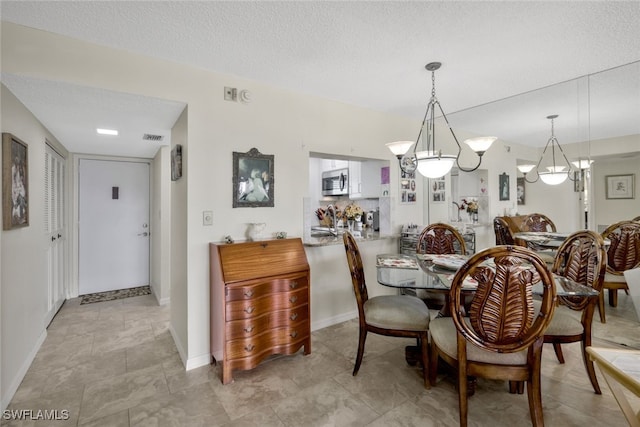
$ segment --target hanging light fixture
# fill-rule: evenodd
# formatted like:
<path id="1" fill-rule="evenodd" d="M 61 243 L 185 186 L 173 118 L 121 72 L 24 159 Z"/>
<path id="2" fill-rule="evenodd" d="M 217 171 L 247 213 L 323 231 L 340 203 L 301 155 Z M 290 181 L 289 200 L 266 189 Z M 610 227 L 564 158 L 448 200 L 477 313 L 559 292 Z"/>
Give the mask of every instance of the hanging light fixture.
<path id="1" fill-rule="evenodd" d="M 427 105 L 426 111 L 416 141 L 398 141 L 385 144 L 398 159 L 401 170 L 406 173 L 411 173 L 417 169 L 419 173 L 428 178 L 438 178 L 447 174 L 455 163 L 463 172 L 470 172 L 476 170 L 480 166 L 483 155 L 497 138 L 493 137 L 481 137 L 468 139 L 464 141 L 479 157 L 478 163 L 475 167 L 467 169 L 460 166 L 459 159 L 462 149 L 435 94 L 435 71 L 441 67 L 441 62 L 432 62 L 425 65 L 426 71 L 431 71 L 432 77 L 432 86 L 431 97 Z M 458 147 L 457 155 L 446 155 L 436 149 L 435 130 L 435 110 L 437 106 L 448 127 Z M 425 134 L 427 149 L 423 151 L 416 151 L 424 130 Z M 413 151 L 409 150 L 413 145 Z"/>
<path id="2" fill-rule="evenodd" d="M 554 133 L 554 121 L 559 115 L 550 115 L 546 117 L 551 121 L 551 135 L 547 142 L 537 165 L 529 164 L 518 165 L 517 167 L 524 176 L 525 181 L 532 183 L 537 182 L 538 178 L 548 185 L 557 185 L 562 183 L 568 178 L 572 181 L 576 180 L 571 177 L 572 165 L 568 160 Z M 551 146 L 551 151 L 552 165 L 546 167 L 546 171 L 540 171 L 540 165 L 549 146 Z M 565 161 L 566 166 L 557 164 L 555 154 L 557 146 Z M 535 169 L 537 174 L 536 179 L 532 180 L 528 179 L 526 175 Z M 589 161 L 579 160 L 580 168 L 590 165 Z"/>

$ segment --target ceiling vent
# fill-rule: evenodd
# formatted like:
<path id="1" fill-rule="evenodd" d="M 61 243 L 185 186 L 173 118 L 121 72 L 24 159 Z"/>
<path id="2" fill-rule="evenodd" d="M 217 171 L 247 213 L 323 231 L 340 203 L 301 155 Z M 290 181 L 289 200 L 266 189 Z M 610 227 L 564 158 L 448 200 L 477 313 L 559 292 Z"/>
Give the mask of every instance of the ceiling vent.
<path id="1" fill-rule="evenodd" d="M 162 141 L 164 137 L 165 136 L 160 135 L 148 134 L 144 134 L 143 136 L 143 140 L 154 141 Z"/>

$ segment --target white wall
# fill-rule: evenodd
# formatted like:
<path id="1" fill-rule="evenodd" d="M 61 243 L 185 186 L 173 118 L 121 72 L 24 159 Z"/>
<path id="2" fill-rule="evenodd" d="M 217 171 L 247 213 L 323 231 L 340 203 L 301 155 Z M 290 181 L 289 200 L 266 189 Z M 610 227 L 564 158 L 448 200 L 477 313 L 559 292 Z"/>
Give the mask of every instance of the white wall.
<path id="1" fill-rule="evenodd" d="M 28 144 L 28 162 L 29 226 L 12 230 L 2 231 L 0 299 L 1 328 L 0 343 L 0 394 L 2 410 L 6 407 L 22 380 L 36 353 L 46 336 L 45 316 L 47 312 L 47 262 L 46 253 L 48 246 L 44 226 L 44 171 L 45 139 L 52 143 L 59 152 L 68 159 L 68 153 L 58 142 L 15 97 L 6 87 L 2 84 L 0 113 L 2 120 L 2 132 L 9 132 Z"/>
<path id="2" fill-rule="evenodd" d="M 170 169 L 170 147 L 164 146 L 158 150 L 152 164 L 152 176 L 151 183 L 152 187 L 151 208 L 151 222 L 150 285 L 157 300 L 160 305 L 166 304 L 170 301 L 171 243 L 171 192 Z"/>

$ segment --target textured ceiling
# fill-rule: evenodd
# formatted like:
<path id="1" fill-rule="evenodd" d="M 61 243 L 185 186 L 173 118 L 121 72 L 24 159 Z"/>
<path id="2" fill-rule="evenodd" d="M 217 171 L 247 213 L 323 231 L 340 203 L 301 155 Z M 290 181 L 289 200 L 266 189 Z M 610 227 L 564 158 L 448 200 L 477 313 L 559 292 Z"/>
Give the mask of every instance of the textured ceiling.
<path id="1" fill-rule="evenodd" d="M 57 2 L 1 1 L 2 20 L 61 34 L 88 41 L 247 78 L 296 91 L 329 98 L 390 113 L 420 118 L 430 92 L 430 77 L 423 67 L 427 62 L 440 61 L 443 65 L 436 75 L 437 95 L 448 114 L 640 60 L 640 1 L 518 2 L 410 2 L 362 1 L 340 2 L 303 1 L 297 2 L 157 2 L 153 1 L 137 2 Z M 490 133 L 506 138 L 495 119 L 501 111 L 490 113 L 495 118 L 481 123 L 497 123 Z M 553 111 L 545 111 L 534 126 L 538 127 L 546 115 L 556 113 L 562 106 L 552 106 Z M 640 96 L 636 88 L 638 77 L 631 75 L 631 93 Z M 529 143 L 522 135 L 517 141 Z M 515 128 L 520 123 L 508 123 Z"/>

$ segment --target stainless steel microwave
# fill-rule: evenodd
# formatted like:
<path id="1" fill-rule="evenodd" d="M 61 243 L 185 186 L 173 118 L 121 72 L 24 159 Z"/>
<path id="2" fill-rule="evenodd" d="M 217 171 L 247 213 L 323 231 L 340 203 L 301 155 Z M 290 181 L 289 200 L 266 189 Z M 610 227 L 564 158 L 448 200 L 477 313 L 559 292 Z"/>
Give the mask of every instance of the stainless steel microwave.
<path id="1" fill-rule="evenodd" d="M 322 173 L 322 196 L 329 196 L 348 195 L 349 190 L 348 185 L 348 168 L 341 169 L 330 171 L 326 171 Z"/>

